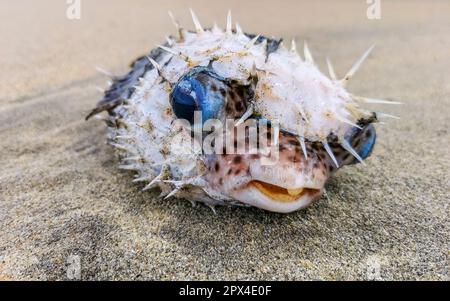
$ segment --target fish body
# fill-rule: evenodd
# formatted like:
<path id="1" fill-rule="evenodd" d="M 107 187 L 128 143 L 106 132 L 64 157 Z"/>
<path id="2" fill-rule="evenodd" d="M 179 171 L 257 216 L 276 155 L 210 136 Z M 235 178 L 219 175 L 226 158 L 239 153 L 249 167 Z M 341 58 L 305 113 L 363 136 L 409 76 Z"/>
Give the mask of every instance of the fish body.
<path id="1" fill-rule="evenodd" d="M 326 76 L 318 69 L 306 44 L 302 58 L 294 42 L 288 50 L 280 40 L 244 33 L 240 27 L 232 30 L 230 14 L 226 30 L 215 27 L 204 30 L 193 13 L 195 31 L 186 31 L 175 21 L 179 34 L 178 38 L 169 37 L 166 43 L 151 51 L 149 55 L 135 60 L 128 75 L 113 78 L 113 83 L 97 106 L 87 118 L 107 110 L 108 140 L 117 150 L 122 162 L 119 168 L 135 171 L 135 182 L 145 182 L 144 190 L 159 188 L 164 198 L 174 197 L 204 203 L 209 206 L 224 205 L 255 206 L 269 211 L 287 213 L 304 208 L 320 198 L 327 180 L 342 166 L 361 162 L 371 154 L 377 137 L 373 124 L 377 119 L 377 114 L 362 108 L 360 103 L 376 101 L 352 95 L 344 87 L 370 52 L 368 50 L 342 80 L 338 80 L 330 63 L 328 62 L 330 76 Z"/>

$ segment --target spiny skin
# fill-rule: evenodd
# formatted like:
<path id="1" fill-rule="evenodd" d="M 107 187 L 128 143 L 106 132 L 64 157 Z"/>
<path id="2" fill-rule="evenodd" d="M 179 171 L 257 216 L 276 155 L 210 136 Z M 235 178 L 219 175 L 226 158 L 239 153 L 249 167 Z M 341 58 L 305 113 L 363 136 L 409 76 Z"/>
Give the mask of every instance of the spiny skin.
<path id="1" fill-rule="evenodd" d="M 287 213 L 304 208 L 320 197 L 327 179 L 340 167 L 363 159 L 370 155 L 376 136 L 372 122 L 376 121 L 376 114 L 360 109 L 356 99 L 344 89 L 345 84 L 363 61 L 358 62 L 342 81 L 336 80 L 330 63 L 331 79 L 323 75 L 313 63 L 311 54 L 305 44 L 305 61 L 298 54 L 294 43 L 290 51 L 282 45 L 281 41 L 243 33 L 239 27 L 233 32 L 229 23 L 225 32 L 216 27 L 204 31 L 195 17 L 196 32 L 190 32 L 180 29 L 180 39 L 169 38 L 167 43 L 152 51 L 148 57 L 142 57 L 132 64 L 132 70 L 124 77 L 113 78 L 113 84 L 103 99 L 87 118 L 106 110 L 110 113 L 107 119 L 109 142 L 119 151 L 123 164 L 119 167 L 137 172 L 135 182 L 143 181 L 148 183 L 144 190 L 158 186 L 162 191 L 161 196 L 182 198 L 195 202 L 202 202 L 210 206 L 229 204 L 254 206 L 271 211 Z M 189 84 L 194 80 L 209 93 L 205 102 L 224 99 L 222 118 L 240 119 L 236 131 L 245 128 L 245 119 L 251 116 L 260 116 L 271 121 L 279 120 L 281 130 L 278 137 L 270 137 L 271 132 L 267 133 L 270 142 L 278 141 L 280 157 L 276 163 L 268 166 L 261 163 L 261 158 L 270 156 L 262 154 L 220 154 L 206 155 L 195 153 L 191 147 L 191 132 L 174 120 L 182 113 L 176 100 L 179 86 Z M 224 140 L 234 139 L 231 135 Z"/>

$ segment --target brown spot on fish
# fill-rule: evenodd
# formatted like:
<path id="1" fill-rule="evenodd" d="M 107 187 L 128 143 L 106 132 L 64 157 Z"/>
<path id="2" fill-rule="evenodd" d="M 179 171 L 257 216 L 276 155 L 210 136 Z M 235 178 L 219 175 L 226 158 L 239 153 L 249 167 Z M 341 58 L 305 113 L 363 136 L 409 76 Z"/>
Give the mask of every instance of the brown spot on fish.
<path id="1" fill-rule="evenodd" d="M 226 90 L 223 88 L 221 88 L 220 91 L 221 94 L 224 98 L 226 95 Z"/>
<path id="2" fill-rule="evenodd" d="M 235 103 L 235 107 L 236 111 L 240 112 L 243 111 L 244 107 L 243 103 L 239 101 Z"/>
<path id="3" fill-rule="evenodd" d="M 240 156 L 235 156 L 233 160 L 233 163 L 236 164 L 240 164 L 242 160 L 242 157 Z"/>

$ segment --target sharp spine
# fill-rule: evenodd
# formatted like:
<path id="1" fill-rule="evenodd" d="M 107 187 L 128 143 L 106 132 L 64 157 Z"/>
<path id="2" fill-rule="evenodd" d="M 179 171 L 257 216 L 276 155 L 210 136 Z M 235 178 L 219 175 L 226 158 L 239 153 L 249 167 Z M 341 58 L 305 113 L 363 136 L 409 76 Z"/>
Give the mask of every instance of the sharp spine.
<path id="1" fill-rule="evenodd" d="M 115 75 L 114 75 L 110 72 L 107 71 L 101 67 L 97 66 L 94 68 L 100 73 L 111 78 L 115 78 Z"/>
<path id="2" fill-rule="evenodd" d="M 301 136 L 299 136 L 299 140 L 304 156 L 307 161 L 308 156 L 307 155 L 307 151 L 306 147 L 305 138 Z"/>
<path id="3" fill-rule="evenodd" d="M 149 181 L 150 179 L 150 177 L 146 176 L 141 177 L 137 178 L 132 181 L 134 183 Z"/>
<path id="4" fill-rule="evenodd" d="M 303 59 L 298 51 L 297 44 L 295 40 L 296 39 L 292 39 L 291 44 L 291 48 L 290 50 L 293 55 L 297 56 L 300 60 L 301 61 L 303 61 Z"/>
<path id="5" fill-rule="evenodd" d="M 142 157 L 138 156 L 135 156 L 131 157 L 127 157 L 122 159 L 122 161 L 138 161 L 142 160 Z"/>
<path id="6" fill-rule="evenodd" d="M 323 140 L 322 143 L 325 149 L 332 160 L 337 168 L 339 168 L 339 165 L 336 158 L 329 145 L 327 141 L 325 140 Z"/>
<path id="7" fill-rule="evenodd" d="M 242 124 L 250 117 L 251 117 L 254 111 L 254 109 L 253 104 L 250 104 L 247 110 L 242 116 L 235 124 L 236 127 Z"/>
<path id="8" fill-rule="evenodd" d="M 174 16 L 170 10 L 168 13 L 170 18 L 172 21 L 172 22 L 176 28 L 178 32 L 179 36 L 180 43 L 184 41 L 184 36 L 183 29 L 180 25 L 179 23 Z"/>
<path id="9" fill-rule="evenodd" d="M 298 53 L 297 48 L 296 42 L 295 39 L 292 39 L 291 43 L 291 47 L 290 51 L 293 53 L 297 54 Z"/>
<path id="10" fill-rule="evenodd" d="M 144 191 L 148 190 L 152 188 L 159 182 L 164 182 L 162 181 L 170 176 L 169 173 L 170 169 L 169 165 L 168 165 L 164 163 L 161 168 L 161 170 L 158 176 L 154 177 L 152 181 L 145 187 L 144 187 L 142 191 Z"/>
<path id="11" fill-rule="evenodd" d="M 342 147 L 354 156 L 358 161 L 364 165 L 365 165 L 365 163 L 361 157 L 359 155 L 352 147 L 349 143 L 348 141 L 344 140 L 341 143 Z"/>
<path id="12" fill-rule="evenodd" d="M 353 96 L 351 97 L 357 101 L 374 104 L 383 104 L 398 105 L 402 105 L 405 103 L 393 101 L 388 100 L 380 99 L 369 98 L 352 95 Z"/>
<path id="13" fill-rule="evenodd" d="M 340 121 L 344 123 L 348 124 L 355 127 L 359 129 L 361 129 L 363 128 L 350 120 L 344 117 L 337 115 L 336 114 L 336 118 Z"/>
<path id="14" fill-rule="evenodd" d="M 197 33 L 200 34 L 204 33 L 204 30 L 199 21 L 194 11 L 192 10 L 194 9 L 190 9 L 191 17 L 192 15 L 193 22 L 195 26 L 196 30 Z"/>
<path id="15" fill-rule="evenodd" d="M 93 116 L 93 118 L 98 120 L 107 122 L 111 121 L 109 117 L 105 117 L 99 114 L 97 114 Z"/>
<path id="16" fill-rule="evenodd" d="M 162 67 L 153 59 L 152 58 L 147 56 L 147 58 L 156 70 L 157 70 L 158 74 L 160 77 L 171 85 L 173 85 L 172 84 L 163 73 Z"/>
<path id="17" fill-rule="evenodd" d="M 154 187 L 155 187 L 155 185 L 159 182 L 161 182 L 161 174 L 159 175 L 153 179 L 150 183 L 143 188 L 142 191 L 146 191 Z"/>
<path id="18" fill-rule="evenodd" d="M 253 47 L 260 37 L 260 35 L 258 35 L 256 36 L 248 42 L 245 46 L 246 49 L 251 49 L 249 48 Z"/>
<path id="19" fill-rule="evenodd" d="M 381 112 L 375 112 L 378 119 L 378 117 L 385 118 L 401 119 L 400 118 L 400 117 L 393 115 Z"/>
<path id="20" fill-rule="evenodd" d="M 161 67 L 155 60 L 148 56 L 147 57 L 147 58 L 149 61 L 158 72 L 161 73 Z"/>
<path id="21" fill-rule="evenodd" d="M 360 109 L 351 104 L 347 104 L 346 107 L 347 112 L 353 116 L 353 117 L 358 118 L 361 114 L 365 114 Z"/>
<path id="22" fill-rule="evenodd" d="M 332 64 L 328 57 L 326 59 L 327 64 L 330 77 L 333 80 L 337 80 L 337 78 Z"/>
<path id="23" fill-rule="evenodd" d="M 207 205 L 213 212 L 216 216 L 217 214 L 217 213 L 215 209 L 215 206 L 211 205 Z"/>
<path id="24" fill-rule="evenodd" d="M 174 55 L 180 56 L 183 55 L 179 52 L 177 52 L 172 49 L 162 45 L 156 45 L 160 48 L 165 51 L 170 53 Z"/>
<path id="25" fill-rule="evenodd" d="M 353 77 L 353 76 L 361 66 L 362 64 L 367 58 L 373 49 L 374 47 L 374 45 L 373 45 L 363 54 L 359 60 L 355 62 L 351 68 L 347 73 L 343 79 L 341 81 L 344 86 L 349 80 L 349 79 Z"/>
<path id="26" fill-rule="evenodd" d="M 179 23 L 176 19 L 171 11 L 168 11 L 168 14 L 172 22 L 176 28 L 178 32 L 181 28 L 181 27 Z"/>
<path id="27" fill-rule="evenodd" d="M 133 154 L 135 154 L 135 151 L 124 145 L 115 143 L 110 143 L 110 145 L 120 150 L 129 152 Z"/>
<path id="28" fill-rule="evenodd" d="M 239 24 L 237 22 L 235 25 L 236 30 L 236 34 L 239 35 L 244 35 L 243 31 Z"/>
<path id="29" fill-rule="evenodd" d="M 229 10 L 227 16 L 227 20 L 226 31 L 227 35 L 232 35 L 232 17 L 231 10 Z"/>
<path id="30" fill-rule="evenodd" d="M 161 45 L 156 45 L 163 50 L 172 54 L 178 56 L 185 61 L 189 63 L 190 61 L 189 57 L 188 57 L 179 51 L 180 52 L 177 52 L 174 50 L 165 46 Z"/>
<path id="31" fill-rule="evenodd" d="M 304 41 L 304 53 L 305 61 L 307 61 L 313 64 L 314 62 L 313 58 L 310 51 L 306 41 Z"/>
<path id="32" fill-rule="evenodd" d="M 178 187 L 176 188 L 169 193 L 169 194 L 164 197 L 164 199 L 168 199 L 171 198 L 171 197 L 176 195 L 182 188 L 183 187 Z"/>

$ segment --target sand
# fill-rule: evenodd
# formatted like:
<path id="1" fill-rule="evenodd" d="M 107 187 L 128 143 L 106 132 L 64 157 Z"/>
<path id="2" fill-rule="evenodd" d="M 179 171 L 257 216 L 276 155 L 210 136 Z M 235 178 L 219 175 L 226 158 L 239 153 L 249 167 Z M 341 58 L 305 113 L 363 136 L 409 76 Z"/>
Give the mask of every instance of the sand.
<path id="1" fill-rule="evenodd" d="M 449 280 L 450 233 L 449 212 L 449 148 L 450 66 L 449 3 L 444 1 L 382 1 L 381 20 L 368 20 L 366 16 L 367 1 L 304 3 L 297 1 L 234 1 L 212 5 L 207 1 L 136 1 L 82 1 L 81 20 L 66 19 L 66 1 L 28 1 L 0 2 L 0 67 L 0 256 L 0 280 L 15 279 L 61 280 L 75 278 L 86 280 L 98 279 L 257 280 L 300 280 L 304 279 L 341 280 L 381 279 L 385 280 L 422 279 Z M 374 106 L 375 110 L 388 112 L 402 118 L 377 126 L 379 141 L 367 165 L 344 168 L 327 184 L 327 195 L 307 210 L 287 215 L 274 214 L 251 208 L 217 208 L 217 216 L 207 207 L 192 208 L 189 202 L 157 199 L 155 193 L 139 191 L 143 186 L 131 183 L 132 174 L 118 170 L 114 152 L 105 143 L 105 126 L 98 121 L 85 122 L 84 117 L 102 95 L 94 87 L 105 87 L 107 79 L 94 69 L 99 66 L 118 74 L 125 72 L 129 62 L 163 41 L 166 34 L 175 32 L 166 13 L 170 8 L 188 27 L 192 26 L 187 9 L 192 4 L 205 26 L 216 20 L 223 26 L 227 9 L 232 7 L 235 17 L 246 31 L 290 38 L 307 39 L 315 59 L 324 71 L 326 55 L 331 58 L 339 75 L 343 75 L 357 58 L 372 44 L 376 44 L 376 50 L 351 83 L 349 89 L 356 94 L 402 101 L 404 106 Z"/>

